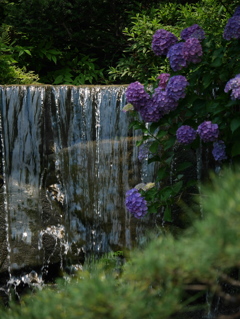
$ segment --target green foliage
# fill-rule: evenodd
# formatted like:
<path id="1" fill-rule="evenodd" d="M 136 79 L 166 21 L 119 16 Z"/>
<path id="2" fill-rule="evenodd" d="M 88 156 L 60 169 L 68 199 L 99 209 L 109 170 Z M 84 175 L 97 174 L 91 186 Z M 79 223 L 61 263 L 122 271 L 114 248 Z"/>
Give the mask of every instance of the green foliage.
<path id="1" fill-rule="evenodd" d="M 216 297 L 219 306 L 225 306 L 232 315 L 237 312 L 240 294 L 238 277 L 234 275 L 234 268 L 239 266 L 239 261 L 237 257 L 240 234 L 240 199 L 239 194 L 240 170 L 233 171 L 224 170 L 221 177 L 214 177 L 212 186 L 204 187 L 203 192 L 202 202 L 205 219 L 196 221 L 186 233 L 175 239 L 170 234 L 162 235 L 148 243 L 144 249 L 132 252 L 130 259 L 123 266 L 121 276 L 116 279 L 115 272 L 110 272 L 106 268 L 107 258 L 103 259 L 95 270 L 80 272 L 78 278 L 69 284 L 59 283 L 57 288 L 44 289 L 35 295 L 28 296 L 22 299 L 21 306 L 11 305 L 10 309 L 2 309 L 1 318 L 12 319 L 29 318 L 47 319 L 104 318 L 112 318 L 116 319 L 129 318 L 135 319 L 144 318 L 158 319 L 181 318 L 187 319 L 190 311 L 200 311 L 191 313 L 191 318 L 201 318 L 209 312 L 206 302 L 206 293 Z M 110 255 L 110 262 L 114 257 Z"/>
<path id="2" fill-rule="evenodd" d="M 91 83 L 95 84 L 108 82 L 108 75 L 106 70 L 110 65 L 114 65 L 121 55 L 126 42 L 121 30 L 128 24 L 128 19 L 129 15 L 135 14 L 144 7 L 149 8 L 155 0 L 130 1 L 126 0 L 106 0 L 102 1 L 84 0 L 69 1 L 65 0 L 32 0 L 18 1 L 5 1 L 1 5 L 3 9 L 3 22 L 11 26 L 11 40 L 15 41 L 15 45 L 20 47 L 25 48 L 31 52 L 31 56 L 21 55 L 13 55 L 21 67 L 25 66 L 29 70 L 33 70 L 40 75 L 40 82 L 55 84 L 80 84 Z"/>
<path id="3" fill-rule="evenodd" d="M 176 2 L 161 3 L 156 6 L 142 12 L 131 18 L 132 22 L 130 26 L 125 28 L 123 31 L 129 43 L 124 51 L 125 55 L 119 59 L 116 66 L 109 68 L 110 79 L 124 83 L 131 82 L 137 80 L 145 84 L 150 81 L 154 81 L 157 75 L 164 72 L 169 72 L 169 68 L 168 63 L 164 57 L 156 58 L 151 49 L 151 43 L 153 35 L 157 29 L 164 29 L 171 32 L 179 37 L 181 30 L 194 24 L 199 24 L 205 30 L 206 34 L 210 35 L 215 39 L 216 43 L 221 43 L 222 35 L 222 31 L 230 14 L 235 7 L 235 2 L 229 4 L 215 0 L 204 0 L 194 3 L 180 4 Z"/>
<path id="4" fill-rule="evenodd" d="M 10 27 L 6 25 L 2 25 L 0 29 L 0 84 L 6 84 L 10 83 L 15 84 L 27 84 L 36 83 L 38 80 L 38 76 L 31 71 L 27 72 L 25 68 L 19 68 L 16 64 L 17 62 L 14 57 L 17 51 L 18 56 L 25 54 L 31 54 L 27 48 L 23 48 L 18 46 L 14 46 L 14 43 L 11 43 L 10 31 Z"/>

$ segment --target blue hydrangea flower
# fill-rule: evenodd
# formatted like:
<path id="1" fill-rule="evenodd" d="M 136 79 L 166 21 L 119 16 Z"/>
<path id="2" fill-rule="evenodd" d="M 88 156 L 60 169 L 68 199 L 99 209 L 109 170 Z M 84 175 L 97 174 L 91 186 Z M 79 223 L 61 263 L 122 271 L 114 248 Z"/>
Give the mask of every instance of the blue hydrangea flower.
<path id="1" fill-rule="evenodd" d="M 190 126 L 186 125 L 182 125 L 181 128 L 180 126 L 176 132 L 177 141 L 182 144 L 189 144 L 191 143 L 195 140 L 197 131 L 195 130 Z"/>
<path id="2" fill-rule="evenodd" d="M 170 96 L 166 90 L 162 90 L 161 87 L 157 87 L 154 91 L 154 93 L 152 97 L 153 103 L 153 104 L 157 106 L 159 110 L 161 115 L 167 114 L 171 111 L 175 110 L 178 105 L 177 101 Z"/>
<path id="3" fill-rule="evenodd" d="M 125 203 L 127 209 L 130 213 L 134 215 L 134 217 L 139 218 L 137 219 L 144 217 L 147 213 L 148 211 L 147 202 L 139 192 L 136 188 L 134 188 L 126 192 L 126 196 Z"/>
<path id="4" fill-rule="evenodd" d="M 227 159 L 227 156 L 225 151 L 226 147 L 225 143 L 221 140 L 213 143 L 213 148 L 212 152 L 213 156 L 216 161 L 221 161 Z"/>
<path id="5" fill-rule="evenodd" d="M 135 110 L 139 111 L 142 107 L 146 105 L 146 104 L 150 98 L 150 95 L 146 92 L 144 87 L 140 82 L 136 81 L 136 82 L 131 83 L 126 90 L 126 96 L 127 102 L 133 105 Z"/>
<path id="6" fill-rule="evenodd" d="M 175 44 L 178 40 L 176 36 L 170 32 L 163 29 L 158 29 L 153 36 L 152 44 L 151 46 L 153 51 L 157 56 L 166 55 L 170 47 Z"/>
<path id="7" fill-rule="evenodd" d="M 229 19 L 226 25 L 224 30 L 223 37 L 225 40 L 238 39 L 240 39 L 240 14 L 239 16 L 237 12 L 237 15 L 235 15 Z"/>
<path id="8" fill-rule="evenodd" d="M 160 80 L 158 85 L 160 88 L 164 90 L 166 88 L 168 80 L 169 80 L 170 74 L 166 73 L 163 73 L 161 74 L 156 78 Z"/>
<path id="9" fill-rule="evenodd" d="M 232 90 L 231 95 L 231 100 L 240 99 L 240 74 L 237 74 L 234 78 L 228 81 L 224 89 L 225 94 L 231 90 Z"/>
<path id="10" fill-rule="evenodd" d="M 191 26 L 182 30 L 181 35 L 180 35 L 183 40 L 186 40 L 190 38 L 195 38 L 201 40 L 203 40 L 205 37 L 205 33 L 203 29 L 197 24 L 195 24 Z"/>
<path id="11" fill-rule="evenodd" d="M 214 124 L 210 121 L 205 121 L 199 125 L 197 131 L 201 139 L 205 142 L 213 142 L 217 140 L 219 133 L 218 125 L 216 124 Z"/>
<path id="12" fill-rule="evenodd" d="M 182 49 L 183 51 L 183 56 L 188 63 L 198 63 L 201 61 L 201 57 L 203 53 L 201 44 L 199 40 L 195 38 L 190 38 L 185 41 L 185 42 Z"/>
<path id="13" fill-rule="evenodd" d="M 167 85 L 166 90 L 167 93 L 169 97 L 170 97 L 174 100 L 177 101 L 182 98 L 184 98 L 186 94 L 185 90 L 186 88 L 189 84 L 185 76 L 180 75 L 176 75 L 176 76 L 171 77 Z"/>
<path id="14" fill-rule="evenodd" d="M 187 66 L 187 62 L 183 55 L 183 49 L 184 43 L 182 42 L 180 42 L 171 46 L 167 54 L 167 58 L 169 59 L 170 65 L 173 70 L 174 71 L 178 71 Z"/>
<path id="15" fill-rule="evenodd" d="M 146 144 L 142 144 L 139 146 L 138 157 L 139 160 L 142 161 L 148 158 L 149 152 L 149 147 L 148 143 L 144 143 Z"/>
<path id="16" fill-rule="evenodd" d="M 163 113 L 161 109 L 157 103 L 155 103 L 154 99 L 151 99 L 150 101 L 149 99 L 145 106 L 140 109 L 139 112 L 142 118 L 145 122 L 158 122 L 163 115 Z"/>

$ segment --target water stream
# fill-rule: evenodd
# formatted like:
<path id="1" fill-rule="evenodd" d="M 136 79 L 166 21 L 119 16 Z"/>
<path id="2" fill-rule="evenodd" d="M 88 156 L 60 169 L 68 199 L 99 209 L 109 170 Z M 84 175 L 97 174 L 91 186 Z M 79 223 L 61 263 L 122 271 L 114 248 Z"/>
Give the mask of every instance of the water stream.
<path id="1" fill-rule="evenodd" d="M 58 263 L 62 268 L 69 263 L 78 264 L 81 254 L 97 254 L 134 248 L 144 236 L 146 230 L 155 224 L 152 216 L 139 220 L 134 219 L 126 210 L 124 204 L 125 191 L 141 182 L 150 182 L 154 169 L 154 165 L 146 167 L 146 163 L 141 164 L 138 159 L 138 151 L 135 143 L 140 137 L 140 133 L 129 129 L 130 116 L 122 111 L 125 101 L 125 86 L 89 86 L 84 87 L 62 86 L 39 86 L 0 86 L 1 141 L 0 148 L 1 189 L 0 196 L 1 248 L 0 263 L 1 267 L 0 272 L 8 272 L 10 277 L 21 269 L 33 270 L 37 268 L 47 273 L 49 264 Z"/>

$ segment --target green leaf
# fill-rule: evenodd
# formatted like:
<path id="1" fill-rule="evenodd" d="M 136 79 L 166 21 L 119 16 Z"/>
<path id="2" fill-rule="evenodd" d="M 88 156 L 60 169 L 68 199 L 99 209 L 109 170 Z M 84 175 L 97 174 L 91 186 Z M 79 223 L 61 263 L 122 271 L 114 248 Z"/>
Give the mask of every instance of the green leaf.
<path id="1" fill-rule="evenodd" d="M 181 189 L 183 185 L 183 181 L 180 181 L 176 183 L 172 186 L 173 191 L 175 195 L 178 194 Z"/>
<path id="2" fill-rule="evenodd" d="M 31 56 L 31 52 L 27 49 L 25 49 L 24 52 Z"/>
<path id="3" fill-rule="evenodd" d="M 206 73 L 203 77 L 203 87 L 206 88 L 212 83 L 212 76 L 209 72 L 207 75 Z"/>
<path id="4" fill-rule="evenodd" d="M 184 170 L 192 166 L 194 164 L 190 162 L 182 162 L 184 163 L 180 163 L 177 167 L 177 171 L 179 172 Z"/>
<path id="5" fill-rule="evenodd" d="M 164 130 L 160 131 L 159 131 L 156 136 L 157 138 L 161 138 L 167 135 L 167 131 L 162 131 Z"/>
<path id="6" fill-rule="evenodd" d="M 167 201 L 170 197 L 172 194 L 173 196 L 173 191 L 172 187 L 168 186 L 167 186 L 162 189 L 160 191 L 161 200 L 163 201 Z"/>
<path id="7" fill-rule="evenodd" d="M 57 59 L 56 56 L 52 56 L 52 61 L 56 64 L 57 63 Z"/>
<path id="8" fill-rule="evenodd" d="M 220 67 L 222 64 L 222 58 L 216 58 L 211 64 L 212 67 Z"/>
<path id="9" fill-rule="evenodd" d="M 137 121 L 134 121 L 130 123 L 130 129 L 131 127 L 136 130 L 138 129 L 140 129 L 144 130 L 145 128 L 145 124 L 141 122 Z"/>
<path id="10" fill-rule="evenodd" d="M 233 157 L 239 155 L 240 155 L 240 142 L 238 141 L 234 143 L 232 149 L 231 153 Z"/>
<path id="11" fill-rule="evenodd" d="M 152 133 L 153 134 L 159 126 L 159 124 L 157 123 L 152 123 L 150 126 L 149 130 L 151 134 Z"/>
<path id="12" fill-rule="evenodd" d="M 150 152 L 154 153 L 158 153 L 157 152 L 159 149 L 159 142 L 158 141 L 154 141 L 150 146 L 149 148 Z"/>
<path id="13" fill-rule="evenodd" d="M 237 130 L 240 126 L 240 118 L 235 118 L 231 121 L 230 125 L 232 133 Z"/>
<path id="14" fill-rule="evenodd" d="M 157 181 L 159 181 L 166 177 L 168 175 L 166 169 L 166 167 L 162 167 L 158 170 L 157 177 Z"/>
<path id="15" fill-rule="evenodd" d="M 170 148 L 174 145 L 176 138 L 175 136 L 171 136 L 165 143 L 165 150 L 166 150 Z"/>
<path id="16" fill-rule="evenodd" d="M 168 206 L 167 206 L 164 211 L 164 221 L 170 222 L 174 221 L 172 219 L 172 215 L 171 208 Z"/>

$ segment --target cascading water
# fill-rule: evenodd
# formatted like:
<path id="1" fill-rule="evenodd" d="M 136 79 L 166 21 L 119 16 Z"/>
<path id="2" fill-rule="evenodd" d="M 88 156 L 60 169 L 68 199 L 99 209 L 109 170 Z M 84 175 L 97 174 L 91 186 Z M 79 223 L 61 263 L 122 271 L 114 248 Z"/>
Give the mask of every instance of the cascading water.
<path id="1" fill-rule="evenodd" d="M 139 238 L 144 237 L 144 232 L 151 224 L 152 216 L 143 220 L 136 220 L 126 211 L 124 203 L 125 192 L 141 181 L 150 182 L 155 166 L 149 166 L 147 175 L 137 158 L 138 153 L 134 142 L 141 136 L 129 129 L 130 117 L 121 110 L 125 104 L 125 86 L 103 86 L 76 87 L 68 86 L 1 86 L 0 91 L 0 108 L 2 129 L 1 134 L 1 177 L 3 184 L 1 191 L 1 227 L 4 231 L 1 238 L 1 244 L 8 253 L 1 252 L 0 268 L 1 274 L 5 271 L 15 274 L 24 269 L 28 272 L 38 269 L 43 275 L 48 273 L 49 264 L 58 263 L 62 269 L 68 264 L 77 264 L 83 251 L 87 254 L 100 254 L 112 251 L 130 249 L 137 244 Z M 140 175 L 144 171 L 144 177 Z"/>

